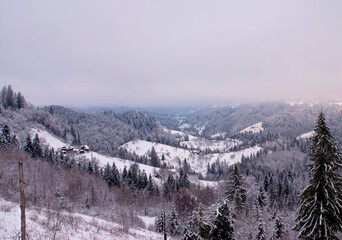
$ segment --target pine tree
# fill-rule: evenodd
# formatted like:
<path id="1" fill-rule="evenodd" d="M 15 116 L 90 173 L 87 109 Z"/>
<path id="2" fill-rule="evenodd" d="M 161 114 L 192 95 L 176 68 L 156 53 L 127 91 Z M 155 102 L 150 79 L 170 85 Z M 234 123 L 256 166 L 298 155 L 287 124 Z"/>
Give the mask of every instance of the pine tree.
<path id="1" fill-rule="evenodd" d="M 283 223 L 281 218 L 277 216 L 276 215 L 275 221 L 273 238 L 271 239 L 280 239 L 284 236 L 285 232 L 285 228 L 284 223 Z"/>
<path id="2" fill-rule="evenodd" d="M 147 185 L 147 192 L 150 194 L 154 194 L 155 190 L 153 183 L 152 177 L 150 173 Z"/>
<path id="3" fill-rule="evenodd" d="M 25 151 L 32 154 L 33 150 L 33 147 L 30 135 L 27 135 L 26 141 L 24 145 L 24 151 Z"/>
<path id="4" fill-rule="evenodd" d="M 7 106 L 7 99 L 6 101 L 7 95 L 7 88 L 5 85 L 2 89 L 1 94 L 1 101 L 2 105 L 6 110 Z"/>
<path id="5" fill-rule="evenodd" d="M 217 214 L 214 223 L 215 226 L 212 232 L 212 238 L 214 239 L 223 240 L 227 240 L 234 239 L 234 231 L 233 222 L 227 201 L 224 201 L 219 207 L 217 211 Z"/>
<path id="6" fill-rule="evenodd" d="M 156 232 L 160 233 L 164 233 L 162 232 L 166 231 L 166 222 L 165 213 L 163 210 L 156 219 L 155 224 L 155 228 Z"/>
<path id="7" fill-rule="evenodd" d="M 120 176 L 119 172 L 116 167 L 115 163 L 113 162 L 110 175 L 110 180 L 113 186 L 121 187 L 120 186 Z"/>
<path id="8" fill-rule="evenodd" d="M 257 197 L 257 202 L 259 206 L 259 207 L 264 208 L 262 207 L 266 206 L 266 198 L 262 189 L 262 187 L 259 188 L 259 193 Z"/>
<path id="9" fill-rule="evenodd" d="M 173 236 L 179 233 L 179 223 L 178 216 L 174 207 L 173 207 L 169 215 L 168 223 L 167 225 L 167 229 L 171 236 Z"/>
<path id="10" fill-rule="evenodd" d="M 159 167 L 160 165 L 160 161 L 158 156 L 156 152 L 154 147 L 152 147 L 151 154 L 151 165 L 155 167 Z"/>
<path id="11" fill-rule="evenodd" d="M 244 208 L 246 200 L 246 191 L 243 186 L 244 182 L 242 177 L 239 171 L 237 164 L 235 164 L 233 172 L 230 176 L 226 186 L 226 198 L 230 201 L 234 202 L 236 212 L 237 211 L 238 212 L 243 208 Z"/>
<path id="12" fill-rule="evenodd" d="M 331 135 L 330 130 L 326 125 L 325 115 L 321 112 L 319 115 L 314 131 L 315 131 L 310 148 L 311 152 L 309 155 L 310 159 L 310 163 L 308 164 L 310 181 L 309 186 L 301 193 L 301 203 L 298 215 L 296 220 L 298 224 L 293 228 L 299 232 L 298 238 L 309 239 L 338 239 L 335 232 L 342 231 L 342 180 L 338 172 L 342 165 L 340 158 L 340 154 L 338 150 L 333 136 Z"/>
<path id="13" fill-rule="evenodd" d="M 37 132 L 35 136 L 35 137 L 32 142 L 32 150 L 33 148 L 32 154 L 32 158 L 41 158 L 43 156 L 43 152 L 41 147 L 40 144 L 40 140 Z"/>
<path id="14" fill-rule="evenodd" d="M 5 148 L 14 146 L 18 144 L 16 137 L 16 136 L 11 134 L 11 131 L 8 125 L 4 125 L 4 126 L 0 135 L 0 142 L 1 146 L 5 147 L 7 147 Z"/>
<path id="15" fill-rule="evenodd" d="M 257 209 L 257 223 L 258 227 L 257 228 L 257 232 L 256 239 L 259 240 L 266 240 L 267 238 L 266 231 L 265 233 L 264 227 L 265 223 L 264 223 L 259 211 L 259 209 Z"/>
<path id="16" fill-rule="evenodd" d="M 16 104 L 18 109 L 20 110 L 20 109 L 25 107 L 26 103 L 24 96 L 19 92 L 16 99 Z"/>
<path id="17" fill-rule="evenodd" d="M 108 187 L 112 187 L 113 184 L 112 183 L 110 179 L 111 169 L 111 168 L 108 162 L 107 163 L 107 164 L 104 170 L 104 176 L 103 176 L 106 181 L 108 185 Z"/>
<path id="18" fill-rule="evenodd" d="M 12 88 L 10 84 L 7 89 L 6 102 L 7 109 L 8 108 L 12 108 L 12 109 L 16 108 L 14 93 Z"/>

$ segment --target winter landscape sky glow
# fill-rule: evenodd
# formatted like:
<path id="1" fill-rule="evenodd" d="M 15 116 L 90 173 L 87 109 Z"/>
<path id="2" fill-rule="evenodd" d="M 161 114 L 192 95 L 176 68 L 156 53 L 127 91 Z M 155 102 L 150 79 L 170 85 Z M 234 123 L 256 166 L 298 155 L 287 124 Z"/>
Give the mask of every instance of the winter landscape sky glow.
<path id="1" fill-rule="evenodd" d="M 342 87 L 342 1 L 222 1 L 182 0 L 164 1 L 64 0 L 52 1 L 36 0 L 28 1 L 20 0 L 0 1 L 0 81 L 2 86 L 11 84 L 14 89 L 22 92 L 30 102 L 36 105 L 58 104 L 69 106 L 106 106 L 179 105 L 209 103 L 226 103 L 246 101 L 260 101 L 298 99 L 333 99 L 341 97 Z"/>

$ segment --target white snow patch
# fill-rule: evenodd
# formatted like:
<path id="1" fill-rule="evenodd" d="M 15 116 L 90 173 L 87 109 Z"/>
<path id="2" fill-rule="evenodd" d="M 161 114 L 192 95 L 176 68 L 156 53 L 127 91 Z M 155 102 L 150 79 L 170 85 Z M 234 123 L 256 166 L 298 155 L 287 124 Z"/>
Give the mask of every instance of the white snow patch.
<path id="1" fill-rule="evenodd" d="M 315 131 L 310 131 L 312 132 L 305 133 L 301 135 L 298 137 L 297 138 L 297 139 L 301 138 L 304 139 L 308 139 L 313 137 L 315 133 Z"/>
<path id="2" fill-rule="evenodd" d="M 258 123 L 254 124 L 240 131 L 239 133 L 245 133 L 249 132 L 254 133 L 259 133 L 265 129 L 262 126 L 263 123 L 261 122 Z"/>
<path id="3" fill-rule="evenodd" d="M 184 133 L 185 132 L 175 130 L 163 129 L 173 135 L 175 135 L 183 138 L 183 140 L 185 136 L 188 136 L 189 140 L 195 139 L 199 138 L 198 137 Z"/>
<path id="4" fill-rule="evenodd" d="M 36 134 L 37 133 L 42 144 L 48 145 L 50 148 L 54 148 L 56 150 L 66 145 L 65 143 L 58 139 L 58 137 L 54 136 L 50 133 L 44 130 L 38 129 L 30 129 L 30 132 L 31 138 L 34 138 Z"/>
<path id="5" fill-rule="evenodd" d="M 210 149 L 211 151 L 228 152 L 230 148 L 240 145 L 242 142 L 238 140 L 234 139 L 230 139 L 228 138 L 224 140 L 211 140 L 203 138 L 196 138 L 188 141 L 184 141 L 180 142 L 181 146 L 185 145 L 190 149 L 194 150 L 198 149 L 202 151 L 205 151 L 206 149 Z"/>
<path id="6" fill-rule="evenodd" d="M 154 226 L 156 218 L 157 217 L 145 216 L 138 215 L 138 216 L 145 224 L 148 229 L 150 226 Z"/>
<path id="7" fill-rule="evenodd" d="M 205 128 L 205 126 L 201 126 L 195 125 L 194 127 L 200 136 L 202 134 Z"/>
<path id="8" fill-rule="evenodd" d="M 211 134 L 211 138 L 216 138 L 220 137 L 225 138 L 225 133 L 217 133 L 212 135 Z"/>
<path id="9" fill-rule="evenodd" d="M 181 125 L 180 124 L 179 129 L 181 129 L 182 130 L 191 128 L 191 124 L 186 123 Z"/>

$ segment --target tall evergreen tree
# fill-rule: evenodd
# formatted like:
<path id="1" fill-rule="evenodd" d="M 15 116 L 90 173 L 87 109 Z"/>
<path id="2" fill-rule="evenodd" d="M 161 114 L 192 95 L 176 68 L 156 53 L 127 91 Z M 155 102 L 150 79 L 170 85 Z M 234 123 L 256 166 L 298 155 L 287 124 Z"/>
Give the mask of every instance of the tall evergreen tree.
<path id="1" fill-rule="evenodd" d="M 0 142 L 1 146 L 6 147 L 6 148 L 9 147 L 17 145 L 18 142 L 17 141 L 16 136 L 11 134 L 11 131 L 8 125 L 4 125 L 0 134 Z"/>
<path id="2" fill-rule="evenodd" d="M 266 231 L 265 233 L 264 227 L 265 223 L 264 223 L 259 211 L 258 209 L 257 219 L 257 223 L 258 227 L 257 228 L 257 232 L 256 239 L 259 240 L 266 240 L 267 238 Z"/>
<path id="3" fill-rule="evenodd" d="M 168 217 L 168 220 L 167 229 L 171 236 L 173 236 L 179 233 L 179 223 L 178 216 L 174 207 L 172 207 L 171 211 Z"/>
<path id="4" fill-rule="evenodd" d="M 32 154 L 32 158 L 39 158 L 43 156 L 43 152 L 41 147 L 40 144 L 40 140 L 37 132 L 35 136 L 35 137 L 32 142 L 32 150 L 33 148 Z"/>
<path id="5" fill-rule="evenodd" d="M 16 99 L 16 105 L 18 109 L 24 108 L 26 104 L 26 102 L 24 96 L 19 92 Z"/>
<path id="6" fill-rule="evenodd" d="M 33 150 L 33 147 L 30 135 L 27 135 L 26 141 L 24 145 L 24 151 L 25 151 L 32 154 Z"/>
<path id="7" fill-rule="evenodd" d="M 334 138 L 331 134 L 329 129 L 326 124 L 325 115 L 321 112 L 318 117 L 317 123 L 314 129 L 315 133 L 310 148 L 311 152 L 309 155 L 310 159 L 310 163 L 308 164 L 310 181 L 309 186 L 301 193 L 301 203 L 298 215 L 296 220 L 298 224 L 293 228 L 299 232 L 298 238 L 309 239 L 338 239 L 335 232 L 342 231 L 342 180 L 338 171 L 342 168 L 342 164 L 340 158 L 340 154 L 337 148 Z"/>
<path id="8" fill-rule="evenodd" d="M 165 213 L 163 210 L 156 219 L 155 224 L 155 228 L 156 232 L 161 233 L 165 232 L 166 230 L 166 218 Z"/>
<path id="9" fill-rule="evenodd" d="M 151 165 L 155 167 L 159 167 L 160 165 L 160 161 L 158 156 L 156 152 L 154 147 L 152 147 L 151 154 Z"/>
<path id="10" fill-rule="evenodd" d="M 110 182 L 111 182 L 113 186 L 115 186 L 119 187 L 120 185 L 120 175 L 118 169 L 116 167 L 115 163 L 113 162 L 110 175 Z"/>
<path id="11" fill-rule="evenodd" d="M 217 211 L 217 214 L 214 223 L 215 226 L 212 232 L 212 239 L 223 240 L 227 240 L 234 239 L 234 231 L 233 222 L 227 201 L 224 201 L 219 207 Z"/>
<path id="12" fill-rule="evenodd" d="M 7 96 L 7 88 L 5 85 L 2 89 L 1 94 L 1 101 L 2 105 L 6 110 L 7 106 L 7 98 L 6 100 Z"/>
<path id="13" fill-rule="evenodd" d="M 243 188 L 244 183 L 243 179 L 239 171 L 237 164 L 235 164 L 234 169 L 228 180 L 226 187 L 226 198 L 230 201 L 234 202 L 236 212 L 237 211 L 238 212 L 245 206 L 246 198 L 246 191 L 244 187 Z"/>
<path id="14" fill-rule="evenodd" d="M 275 239 L 280 239 L 284 236 L 285 232 L 285 228 L 284 223 L 283 223 L 281 218 L 277 216 L 275 217 L 274 230 L 274 231 L 272 239 L 277 240 Z"/>
<path id="15" fill-rule="evenodd" d="M 15 98 L 13 90 L 10 84 L 7 89 L 6 102 L 6 103 L 7 108 L 14 108 L 12 109 L 16 108 Z"/>

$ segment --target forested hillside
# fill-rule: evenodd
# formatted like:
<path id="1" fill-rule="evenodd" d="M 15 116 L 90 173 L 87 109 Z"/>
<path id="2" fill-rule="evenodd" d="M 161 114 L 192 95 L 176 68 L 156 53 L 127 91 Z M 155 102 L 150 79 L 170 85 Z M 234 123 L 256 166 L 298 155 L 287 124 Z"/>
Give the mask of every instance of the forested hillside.
<path id="1" fill-rule="evenodd" d="M 141 227 L 157 233 L 144 233 L 141 238 L 159 239 L 164 232 L 175 239 L 284 239 L 296 239 L 298 234 L 293 228 L 296 224 L 297 211 L 301 203 L 300 193 L 311 182 L 307 164 L 312 160 L 310 153 L 314 148 L 309 137 L 317 136 L 317 131 L 313 132 L 317 117 L 321 110 L 327 111 L 327 125 L 331 127 L 331 133 L 336 139 L 336 145 L 340 148 L 341 134 L 342 105 L 324 103 L 319 105 L 278 103 L 209 108 L 155 113 L 128 111 L 119 112 L 109 111 L 94 114 L 79 112 L 60 106 L 37 108 L 26 102 L 24 97 L 7 86 L 1 91 L 0 124 L 0 159 L 2 166 L 0 173 L 0 196 L 3 201 L 18 202 L 17 160 L 24 162 L 25 178 L 25 188 L 29 210 L 39 215 L 37 208 L 50 212 L 50 219 L 41 232 L 33 228 L 30 233 L 45 239 L 53 235 L 71 237 L 72 213 L 81 213 L 101 219 L 116 226 L 112 233 L 118 240 L 122 236 L 133 239 Z M 12 237 L 19 233 L 14 230 L 6 233 L 6 226 L 0 225 L 0 237 Z M 107 237 L 110 231 L 95 225 L 97 230 Z M 1 207 L 0 211 L 10 215 L 14 210 Z M 38 216 L 29 220 L 41 226 Z M 59 214 L 70 216 L 59 221 Z M 336 153 L 333 158 L 340 159 L 340 155 Z M 39 134 L 44 135 L 45 139 L 40 138 Z M 57 223 L 63 227 L 58 228 Z"/>

